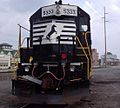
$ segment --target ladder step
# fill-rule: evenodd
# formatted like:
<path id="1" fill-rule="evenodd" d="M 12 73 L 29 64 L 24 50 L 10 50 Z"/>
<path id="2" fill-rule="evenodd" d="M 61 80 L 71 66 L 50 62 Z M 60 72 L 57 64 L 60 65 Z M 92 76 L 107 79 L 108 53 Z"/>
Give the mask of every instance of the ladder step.
<path id="1" fill-rule="evenodd" d="M 76 56 L 85 56 L 86 58 L 85 54 L 76 54 Z M 88 53 L 87 55 L 89 55 Z"/>
<path id="2" fill-rule="evenodd" d="M 76 49 L 80 50 L 79 49 L 81 50 L 82 49 L 90 49 L 87 47 L 82 47 L 84 48 L 80 47 L 76 47 Z"/>

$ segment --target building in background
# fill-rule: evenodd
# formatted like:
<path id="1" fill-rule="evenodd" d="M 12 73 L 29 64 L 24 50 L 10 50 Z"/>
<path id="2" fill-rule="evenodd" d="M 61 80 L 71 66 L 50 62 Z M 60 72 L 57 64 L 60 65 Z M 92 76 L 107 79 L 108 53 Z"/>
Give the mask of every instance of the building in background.
<path id="1" fill-rule="evenodd" d="M 94 66 L 98 66 L 99 64 L 99 52 L 98 54 L 97 49 L 93 48 L 95 49 L 92 49 L 92 65 Z"/>
<path id="2" fill-rule="evenodd" d="M 17 51 L 18 50 L 13 50 L 12 47 L 13 46 L 7 43 L 3 43 L 1 44 L 0 45 L 0 69 L 4 69 L 11 68 L 11 66 L 15 64 L 15 60 L 14 56 Z"/>
<path id="3" fill-rule="evenodd" d="M 109 66 L 116 66 L 120 64 L 120 61 L 117 57 L 117 55 L 110 53 L 112 52 L 107 52 L 106 59 L 106 65 Z M 101 58 L 101 65 L 104 66 L 105 64 L 105 55 L 102 55 Z"/>
<path id="4" fill-rule="evenodd" d="M 10 60 L 10 56 L 6 55 L 0 54 L 0 69 L 9 69 L 11 65 Z"/>

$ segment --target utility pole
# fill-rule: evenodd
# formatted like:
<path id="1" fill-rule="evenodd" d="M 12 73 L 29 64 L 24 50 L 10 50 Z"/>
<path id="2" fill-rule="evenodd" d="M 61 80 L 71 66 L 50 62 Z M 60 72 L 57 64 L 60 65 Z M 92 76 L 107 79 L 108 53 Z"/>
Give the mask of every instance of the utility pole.
<path id="1" fill-rule="evenodd" d="M 105 6 L 104 8 L 104 18 L 103 16 L 104 22 L 104 35 L 105 47 L 105 59 L 104 57 L 105 61 L 105 68 L 107 65 L 107 55 L 106 57 L 107 53 L 107 48 L 106 35 L 106 22 L 109 22 L 107 21 L 106 20 L 106 14 L 107 14 L 109 13 L 106 13 Z"/>

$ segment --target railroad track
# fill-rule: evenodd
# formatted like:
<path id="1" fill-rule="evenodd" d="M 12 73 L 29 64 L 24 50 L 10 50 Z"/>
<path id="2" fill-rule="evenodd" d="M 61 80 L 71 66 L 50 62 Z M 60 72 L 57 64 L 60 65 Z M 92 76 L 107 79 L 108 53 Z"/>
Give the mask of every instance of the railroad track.
<path id="1" fill-rule="evenodd" d="M 67 108 L 67 104 L 61 105 L 49 104 L 26 104 L 20 107 L 21 108 Z"/>

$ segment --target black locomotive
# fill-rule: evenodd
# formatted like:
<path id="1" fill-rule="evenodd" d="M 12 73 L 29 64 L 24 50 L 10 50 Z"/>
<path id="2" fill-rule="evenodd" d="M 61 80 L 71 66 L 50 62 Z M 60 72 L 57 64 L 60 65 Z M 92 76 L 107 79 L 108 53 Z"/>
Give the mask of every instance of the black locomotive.
<path id="1" fill-rule="evenodd" d="M 74 87 L 73 85 L 78 85 L 79 82 L 80 84 L 85 82 L 89 83 L 89 81 L 92 75 L 91 60 L 91 46 L 90 23 L 90 16 L 83 10 L 79 7 L 74 5 L 64 4 L 63 5 L 61 0 L 59 2 L 55 2 L 55 4 L 43 7 L 36 11 L 30 18 L 30 37 L 27 38 L 27 47 L 20 47 L 20 61 L 18 65 L 16 78 L 12 80 L 12 92 L 17 95 L 26 91 L 28 94 L 28 90 L 32 95 L 34 91 L 34 93 L 45 94 L 51 94 L 51 93 L 55 94 L 59 93 L 62 95 L 65 89 L 69 86 Z"/>

